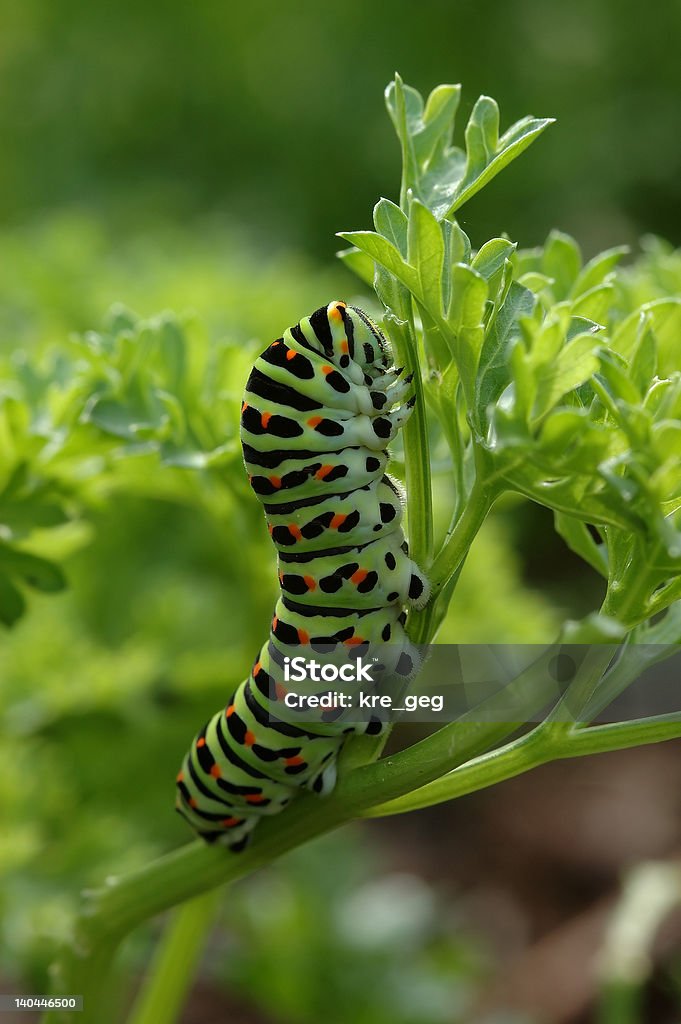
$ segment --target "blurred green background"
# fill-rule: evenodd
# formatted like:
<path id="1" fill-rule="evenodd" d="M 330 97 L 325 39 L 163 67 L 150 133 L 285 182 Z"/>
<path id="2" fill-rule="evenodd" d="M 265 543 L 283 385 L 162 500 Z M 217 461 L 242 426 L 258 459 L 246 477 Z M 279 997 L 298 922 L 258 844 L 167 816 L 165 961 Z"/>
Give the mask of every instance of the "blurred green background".
<path id="1" fill-rule="evenodd" d="M 53 382 L 81 378 L 84 350 L 71 336 L 115 323 L 107 311 L 118 302 L 147 318 L 169 308 L 178 312 L 225 442 L 234 442 L 238 402 L 251 355 L 305 313 L 334 296 L 362 298 L 357 285 L 334 259 L 336 230 L 367 227 L 375 200 L 398 193 L 398 152 L 381 95 L 394 71 L 425 92 L 441 81 L 463 81 L 462 122 L 481 91 L 499 99 L 503 127 L 526 113 L 558 117 L 558 125 L 465 209 L 462 224 L 476 245 L 504 230 L 523 247 L 540 244 L 553 226 L 577 236 L 586 255 L 657 231 L 677 245 L 681 234 L 680 5 L 657 5 L 649 13 L 629 0 L 595 0 L 563 6 L 520 0 L 512 5 L 438 2 L 375 4 L 181 3 L 24 0 L 0 5 L 0 396 L 12 395 L 35 372 L 33 421 L 55 398 Z M 172 814 L 174 771 L 190 737 L 244 673 L 266 629 L 274 593 L 274 561 L 257 503 L 248 492 L 236 451 L 209 471 L 161 466 L 155 453 L 121 453 L 104 443 L 87 465 L 76 450 L 58 462 L 46 441 L 36 456 L 58 483 L 66 521 L 31 534 L 29 548 L 63 563 L 69 587 L 62 595 L 31 595 L 28 614 L 0 637 L 0 816 L 0 990 L 42 990 L 55 942 L 64 934 L 79 890 L 187 840 L 186 828 Z M 226 904 L 186 1020 L 206 1020 L 229 1005 L 236 1019 L 255 1022 L 362 1021 L 412 1024 L 465 1019 L 490 980 L 509 977 L 551 939 L 556 944 L 614 895 L 618 873 L 641 859 L 667 856 L 681 848 L 677 806 L 653 797 L 677 769 L 666 748 L 657 755 L 623 754 L 615 770 L 550 769 L 448 808 L 350 830 L 312 846 L 260 876 Z M 565 616 L 590 609 L 599 594 L 591 576 L 554 536 L 549 513 L 517 501 L 500 508 L 486 525 L 463 574 L 442 636 L 451 641 L 542 642 Z M 494 1021 L 557 1021 L 589 1020 L 595 985 L 566 1010 L 551 1003 L 551 970 L 544 1005 L 499 993 Z M 650 1020 L 663 1020 L 681 985 L 678 961 L 666 953 L 655 967 Z M 637 277 L 641 300 L 680 284 L 679 258 L 660 252 Z M 127 950 L 127 968 L 136 978 L 148 958 L 150 930 Z M 163 322 L 153 320 L 151 365 L 161 365 Z M 587 943 L 568 960 L 576 976 L 588 975 Z M 3 483 L 14 456 L 6 446 L 0 457 Z M 24 438 L 16 452 L 34 458 L 35 445 Z M 448 494 L 438 491 L 440 517 L 446 516 Z"/>

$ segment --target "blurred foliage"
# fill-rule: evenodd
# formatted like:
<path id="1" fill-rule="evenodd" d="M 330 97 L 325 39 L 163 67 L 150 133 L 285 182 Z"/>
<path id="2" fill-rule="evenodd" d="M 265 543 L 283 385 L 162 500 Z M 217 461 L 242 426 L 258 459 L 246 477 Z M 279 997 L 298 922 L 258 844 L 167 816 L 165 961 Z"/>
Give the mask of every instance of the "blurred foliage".
<path id="1" fill-rule="evenodd" d="M 222 942 L 211 947 L 207 969 L 248 1005 L 256 1004 L 273 1020 L 343 1024 L 350 1019 L 361 1024 L 437 1024 L 465 1018 L 465 1013 L 491 966 L 485 952 L 466 930 L 466 922 L 446 895 L 414 875 L 387 871 L 377 851 L 355 829 L 346 829 L 342 834 L 319 840 L 285 857 L 277 867 L 258 874 L 248 886 L 237 887 L 224 905 Z"/>
<path id="2" fill-rule="evenodd" d="M 170 212 L 176 221 L 219 206 L 241 219 L 263 249 L 288 237 L 309 250 L 330 252 L 329 241 L 338 225 L 359 226 L 389 177 L 397 152 L 378 96 L 397 66 L 419 88 L 436 81 L 465 81 L 471 98 L 483 91 L 503 96 L 510 118 L 528 109 L 558 117 L 561 127 L 532 162 L 513 169 L 468 214 L 480 241 L 504 228 L 523 245 L 537 243 L 556 222 L 583 239 L 590 252 L 651 229 L 681 240 L 681 137 L 671 128 L 677 116 L 681 79 L 676 43 L 681 32 L 681 12 L 677 4 L 660 4 L 645 18 L 635 0 L 585 0 L 559 6 L 524 0 L 489 11 L 477 4 L 424 0 L 415 19 L 409 0 L 393 0 L 388 17 L 383 7 L 351 0 L 316 10 L 302 1 L 277 9 L 265 0 L 242 5 L 165 0 L 161 14 L 156 4 L 123 0 L 115 4 L 27 0 L 3 6 L 3 44 L 0 65 L 0 127 L 4 144 L 0 178 L 0 218 L 16 218 L 36 209 L 85 202 L 125 232 L 126 226 Z"/>

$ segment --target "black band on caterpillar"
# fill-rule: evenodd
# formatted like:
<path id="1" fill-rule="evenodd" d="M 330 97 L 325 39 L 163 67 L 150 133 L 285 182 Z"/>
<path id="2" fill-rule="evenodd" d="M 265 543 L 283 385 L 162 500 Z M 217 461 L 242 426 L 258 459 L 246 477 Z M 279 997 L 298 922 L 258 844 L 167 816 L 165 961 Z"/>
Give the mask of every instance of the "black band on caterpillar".
<path id="1" fill-rule="evenodd" d="M 280 812 L 302 786 L 322 794 L 334 788 L 336 757 L 347 735 L 358 730 L 376 734 L 383 726 L 377 718 L 348 727 L 337 714 L 325 714 L 311 727 L 297 725 L 284 705 L 281 668 L 287 655 L 302 644 L 314 651 L 328 651 L 340 643 L 357 652 L 388 641 L 400 651 L 395 670 L 406 677 L 414 668 L 403 626 L 407 606 L 423 607 L 429 594 L 428 582 L 409 557 L 401 526 L 402 499 L 396 483 L 384 474 L 388 445 L 409 417 L 414 403 L 409 378 L 390 365 L 385 337 L 362 311 L 337 301 L 317 310 L 275 341 L 258 357 L 247 382 L 241 412 L 241 436 L 244 460 L 252 487 L 264 507 L 270 534 L 279 554 L 280 593 L 269 634 L 248 678 L 237 688 L 226 709 L 219 711 L 196 737 L 177 777 L 177 809 L 204 840 L 221 841 L 240 851 L 260 817 Z"/>

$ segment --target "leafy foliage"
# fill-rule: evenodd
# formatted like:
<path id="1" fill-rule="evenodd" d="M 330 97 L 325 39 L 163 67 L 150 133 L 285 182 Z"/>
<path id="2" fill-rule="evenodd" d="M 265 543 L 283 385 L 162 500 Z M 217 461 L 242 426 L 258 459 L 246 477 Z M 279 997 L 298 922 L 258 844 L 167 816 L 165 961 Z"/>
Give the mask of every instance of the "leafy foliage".
<path id="1" fill-rule="evenodd" d="M 373 282 L 386 311 L 386 329 L 412 352 L 412 365 L 422 349 L 430 371 L 425 388 L 449 445 L 453 473 L 462 491 L 450 530 L 454 532 L 461 509 L 511 489 L 554 510 L 558 529 L 571 547 L 609 581 L 603 612 L 627 627 L 669 607 L 681 593 L 681 370 L 677 341 L 681 327 L 681 299 L 673 295 L 627 309 L 632 283 L 618 287 L 617 265 L 626 250 L 611 249 L 583 265 L 578 245 L 568 236 L 553 231 L 542 250 L 520 252 L 505 238 L 492 239 L 476 253 L 453 215 L 473 192 L 532 142 L 549 121 L 524 118 L 498 139 L 496 105 L 483 96 L 474 107 L 466 132 L 466 150 L 452 149 L 450 142 L 458 103 L 458 86 L 439 86 L 426 101 L 397 77 L 386 92 L 386 103 L 402 146 L 403 172 L 400 208 L 382 198 L 374 210 L 374 230 L 341 233 L 353 246 L 341 255 L 366 282 Z M 444 583 L 455 566 L 446 566 L 446 546 L 435 559 L 436 585 Z M 445 579 L 436 579 L 442 558 Z"/>

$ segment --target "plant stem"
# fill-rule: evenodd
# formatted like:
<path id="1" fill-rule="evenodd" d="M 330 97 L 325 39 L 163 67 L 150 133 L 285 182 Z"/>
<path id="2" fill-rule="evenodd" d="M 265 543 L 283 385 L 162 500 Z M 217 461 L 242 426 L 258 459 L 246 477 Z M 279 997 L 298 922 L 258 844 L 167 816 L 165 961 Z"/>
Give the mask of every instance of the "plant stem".
<path id="1" fill-rule="evenodd" d="M 487 487 L 478 477 L 468 497 L 463 513 L 433 563 L 430 577 L 434 598 L 463 562 L 497 495 L 496 491 Z"/>
<path id="2" fill-rule="evenodd" d="M 506 780 L 553 760 L 603 753 L 681 738 L 681 719 L 677 713 L 656 717 L 581 729 L 573 729 L 566 734 L 558 734 L 543 724 L 513 742 L 474 759 L 421 789 L 389 803 L 377 806 L 364 813 L 365 817 L 385 816 L 424 808 L 460 797 Z"/>
<path id="3" fill-rule="evenodd" d="M 157 949 L 145 982 L 136 1000 L 134 1008 L 128 1020 L 128 1024 L 175 1024 L 181 1012 L 188 992 L 193 982 L 194 975 L 219 905 L 215 892 L 211 891 L 183 904 L 177 911 L 169 923 Z"/>
<path id="4" fill-rule="evenodd" d="M 403 321 L 391 317 L 385 322 L 398 364 L 408 367 L 413 374 L 413 383 L 416 402 L 413 412 L 403 429 L 408 514 L 407 518 L 411 558 L 427 573 L 433 557 L 433 523 L 430 454 L 425 402 L 418 347 L 413 320 Z"/>

